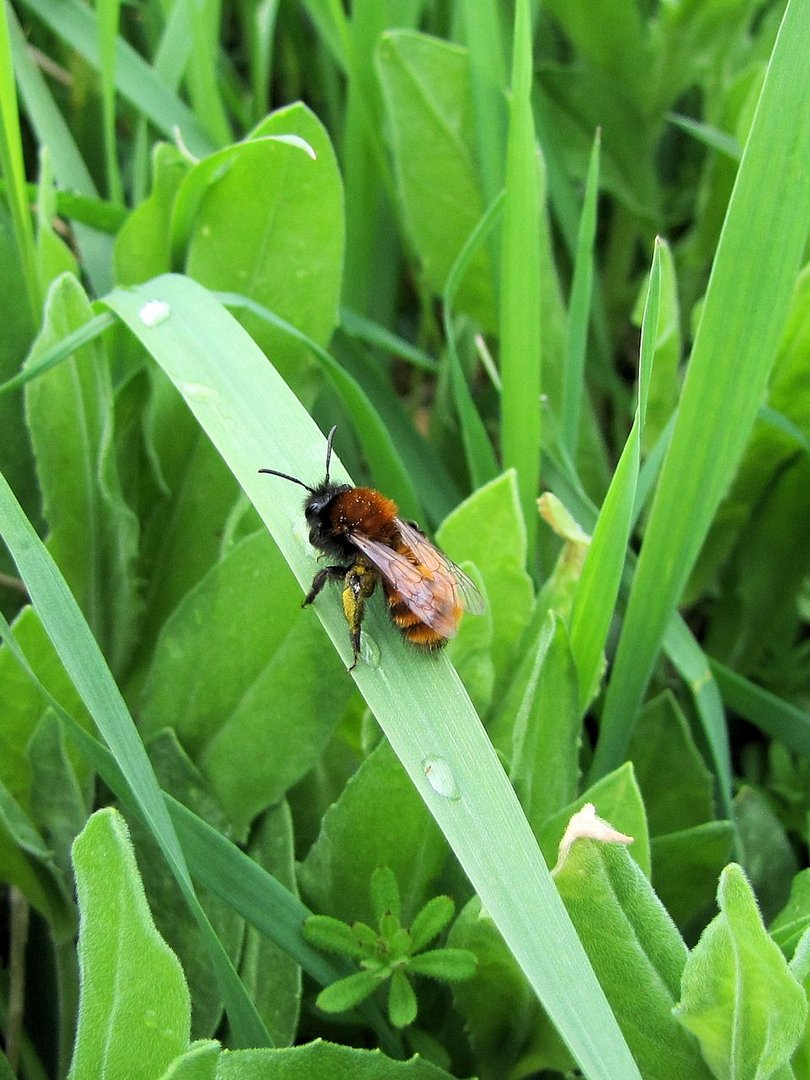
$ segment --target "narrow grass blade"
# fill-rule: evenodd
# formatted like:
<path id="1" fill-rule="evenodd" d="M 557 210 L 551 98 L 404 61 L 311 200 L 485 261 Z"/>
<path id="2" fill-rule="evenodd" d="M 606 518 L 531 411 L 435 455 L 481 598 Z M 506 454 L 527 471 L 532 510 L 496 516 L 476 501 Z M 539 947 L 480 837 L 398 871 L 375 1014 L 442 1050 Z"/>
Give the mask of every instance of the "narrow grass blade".
<path id="1" fill-rule="evenodd" d="M 15 69 L 21 98 L 39 144 L 48 147 L 59 184 L 89 198 L 96 199 L 98 194 L 89 171 L 65 121 L 56 105 L 41 73 L 29 54 L 27 41 L 11 8 L 7 5 L 5 10 L 8 15 Z M 82 265 L 97 295 L 112 285 L 111 263 L 112 238 L 77 223 L 74 230 L 82 256 Z"/>
<path id="2" fill-rule="evenodd" d="M 601 135 L 597 130 L 589 164 L 579 228 L 573 278 L 569 308 L 562 402 L 561 431 L 563 441 L 572 458 L 576 457 L 582 397 L 586 394 L 584 375 L 594 273 L 594 243 L 596 231 Z"/>
<path id="3" fill-rule="evenodd" d="M 386 328 L 351 309 L 344 306 L 340 308 L 340 328 L 346 334 L 405 361 L 418 369 L 436 374 L 438 366 L 436 360 Z"/>
<path id="4" fill-rule="evenodd" d="M 42 304 L 42 292 L 38 276 L 32 217 L 25 181 L 25 170 L 22 147 L 8 18 L 8 8 L 4 4 L 0 13 L 0 164 L 7 187 L 6 192 L 33 324 L 38 325 Z"/>
<path id="5" fill-rule="evenodd" d="M 667 625 L 685 585 L 717 507 L 732 478 L 756 416 L 787 315 L 810 224 L 810 178 L 806 169 L 810 153 L 810 68 L 805 61 L 810 49 L 810 8 L 793 0 L 787 5 L 728 208 L 685 381 L 674 432 L 662 470 L 634 580 L 606 702 L 592 775 L 602 775 L 620 764 Z"/>
<path id="6" fill-rule="evenodd" d="M 510 111 L 506 166 L 506 193 L 501 251 L 500 312 L 500 365 L 503 386 L 501 400 L 502 428 L 502 465 L 517 470 L 519 490 L 528 533 L 530 567 L 533 561 L 537 531 L 536 499 L 538 494 L 540 471 L 540 407 L 541 373 L 540 306 L 540 182 L 531 102 L 532 70 L 531 20 L 528 0 L 517 0 L 515 15 Z"/>
<path id="7" fill-rule="evenodd" d="M 361 661 L 352 675 L 424 801 L 439 824 L 486 907 L 588 1077 L 637 1077 L 638 1073 L 570 923 L 514 793 L 460 681 L 445 654 L 428 659 L 408 649 L 381 610 L 368 612 Z M 116 290 L 107 301 L 169 375 L 258 510 L 303 588 L 308 588 L 317 563 L 307 537 L 297 489 L 257 474 L 268 461 L 277 469 L 301 476 L 318 476 L 323 470 L 324 440 L 306 412 L 247 334 L 202 287 L 187 279 L 167 275 L 128 291 Z M 347 665 L 351 652 L 340 605 L 321 604 L 314 609 Z M 168 317 L 156 325 L 147 325 L 139 315 L 146 301 L 164 301 Z M 331 472 L 338 482 L 349 478 L 334 453 Z"/>
<path id="8" fill-rule="evenodd" d="M 118 37 L 116 47 L 116 66 L 118 90 L 152 121 L 159 130 L 171 138 L 179 127 L 185 146 L 195 155 L 201 157 L 211 153 L 213 146 L 207 134 L 192 111 L 164 85 L 152 69 L 126 42 Z M 98 69 L 100 64 L 96 15 L 91 9 L 76 0 L 62 0 L 56 5 L 47 0 L 24 0 L 25 5 L 92 65 Z"/>
<path id="9" fill-rule="evenodd" d="M 481 244 L 487 239 L 498 220 L 503 207 L 504 193 L 500 193 L 488 209 L 460 251 L 448 275 L 443 296 L 443 320 L 449 358 L 451 378 L 456 407 L 458 412 L 467 465 L 473 487 L 477 488 L 495 477 L 499 470 L 489 437 L 476 407 L 466 380 L 456 346 L 456 337 L 452 311 L 458 287 L 470 262 Z"/>
<path id="10" fill-rule="evenodd" d="M 244 1046 L 269 1045 L 265 1028 L 197 899 L 185 860 L 155 776 L 135 726 L 103 656 L 61 574 L 17 502 L 4 477 L 0 473 L 0 526 L 4 540 L 12 556 L 45 628 L 63 664 L 114 756 L 143 818 L 162 851 L 204 935 L 237 1040 Z"/>
<path id="11" fill-rule="evenodd" d="M 645 410 L 658 331 L 660 288 L 660 245 L 656 241 L 642 325 L 638 401 L 634 422 L 600 511 L 575 595 L 571 623 L 571 645 L 580 677 L 580 702 L 583 709 L 593 697 L 601 668 L 603 652 L 620 585 L 632 523 L 640 461 Z"/>
<path id="12" fill-rule="evenodd" d="M 726 706 L 743 717 L 773 739 L 777 739 L 795 752 L 810 757 L 810 717 L 807 712 L 769 692 L 715 660 L 710 660 L 710 666 Z"/>
<path id="13" fill-rule="evenodd" d="M 98 21 L 102 108 L 102 121 L 105 167 L 107 183 L 107 195 L 112 201 L 121 204 L 124 200 L 123 185 L 117 155 L 116 118 L 116 85 L 115 80 L 116 54 L 120 9 L 120 0 L 98 0 L 96 7 Z"/>

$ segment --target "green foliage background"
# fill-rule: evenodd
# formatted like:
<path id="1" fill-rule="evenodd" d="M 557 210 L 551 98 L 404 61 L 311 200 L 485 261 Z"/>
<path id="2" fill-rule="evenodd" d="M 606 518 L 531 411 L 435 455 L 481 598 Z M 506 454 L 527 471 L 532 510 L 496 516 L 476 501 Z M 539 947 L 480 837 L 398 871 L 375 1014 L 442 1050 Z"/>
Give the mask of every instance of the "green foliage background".
<path id="1" fill-rule="evenodd" d="M 804 0 L 727 0 L 722 4 L 513 0 L 142 0 L 14 0 L 0 12 L 0 532 L 0 882 L 1 1077 L 539 1077 L 810 1077 L 808 844 L 810 471 L 810 173 L 810 14 Z M 438 656 L 410 650 L 372 600 L 356 672 L 339 603 L 330 589 L 305 613 L 298 607 L 317 567 L 295 486 L 257 472 L 269 467 L 316 483 L 332 425 L 338 426 L 332 476 L 383 489 L 476 580 L 488 604 Z M 303 925 L 314 912 L 338 942 L 330 954 Z M 434 953 L 422 953 L 426 912 L 441 912 Z"/>

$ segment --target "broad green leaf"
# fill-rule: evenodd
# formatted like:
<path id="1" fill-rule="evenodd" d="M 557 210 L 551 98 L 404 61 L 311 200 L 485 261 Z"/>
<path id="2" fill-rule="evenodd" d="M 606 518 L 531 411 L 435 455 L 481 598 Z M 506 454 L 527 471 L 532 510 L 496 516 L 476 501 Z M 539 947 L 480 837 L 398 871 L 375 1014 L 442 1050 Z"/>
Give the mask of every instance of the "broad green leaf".
<path id="1" fill-rule="evenodd" d="M 748 36 L 751 14 L 750 0 L 724 0 L 720 3 L 667 5 L 658 10 L 650 26 L 650 44 L 658 58 L 653 85 L 644 84 L 658 110 L 668 107 L 679 98 L 684 90 L 709 76 L 717 64 L 727 57 L 728 43 Z"/>
<path id="2" fill-rule="evenodd" d="M 625 93 L 618 93 L 612 76 L 589 67 L 564 67 L 547 63 L 541 66 L 538 72 L 545 126 L 554 126 L 568 171 L 577 177 L 586 177 L 595 129 L 601 128 L 600 185 L 624 206 L 647 220 L 660 220 L 659 195 L 652 151 L 654 144 L 652 124 L 637 102 L 633 102 Z"/>
<path id="3" fill-rule="evenodd" d="M 767 1077 L 788 1064 L 802 1034 L 808 1010 L 804 990 L 791 973 L 781 951 L 766 933 L 752 892 L 740 867 L 732 863 L 721 874 L 718 896 L 720 911 L 704 932 L 690 956 L 683 975 L 682 996 L 675 1014 L 683 1025 L 697 1036 L 705 1059 L 718 1080 Z"/>
<path id="4" fill-rule="evenodd" d="M 794 877 L 788 902 L 772 921 L 769 927 L 769 933 L 788 959 L 792 957 L 798 943 L 810 924 L 810 869 L 804 869 Z"/>
<path id="5" fill-rule="evenodd" d="M 772 918 L 787 902 L 792 881 L 799 868 L 795 853 L 782 823 L 767 796 L 754 788 L 743 784 L 734 798 L 734 816 L 747 873 L 766 920 Z"/>
<path id="6" fill-rule="evenodd" d="M 189 161 L 173 146 L 167 143 L 157 143 L 152 152 L 152 191 L 130 214 L 117 234 L 114 251 L 114 263 L 117 283 L 126 285 L 143 281 L 171 269 L 171 224 L 174 201 L 181 183 L 191 167 Z"/>
<path id="7" fill-rule="evenodd" d="M 13 886 L 39 911 L 52 926 L 54 937 L 62 941 L 69 939 L 75 930 L 75 921 L 68 894 L 47 848 L 34 823 L 4 787 L 0 784 L 0 881 Z"/>
<path id="8" fill-rule="evenodd" d="M 714 816 L 713 780 L 695 744 L 685 716 L 673 695 L 665 692 L 649 702 L 643 709 L 629 749 L 629 757 L 633 764 L 638 784 L 643 796 L 651 836 L 677 832 L 711 821 Z"/>
<path id="9" fill-rule="evenodd" d="M 650 843 L 645 808 L 635 777 L 632 764 L 629 762 L 584 791 L 577 799 L 548 818 L 537 831 L 538 841 L 549 865 L 553 865 L 557 856 L 557 851 L 572 816 L 588 804 L 593 804 L 598 817 L 609 822 L 614 828 L 631 837 L 630 853 L 647 878 L 651 876 Z"/>
<path id="10" fill-rule="evenodd" d="M 102 643 L 114 670 L 120 670 L 131 649 L 138 606 L 134 569 L 138 524 L 132 512 L 123 502 L 113 444 L 113 401 L 109 359 L 96 341 L 26 386 L 26 411 L 43 499 L 43 510 L 50 529 L 48 547 L 66 578 L 98 641 Z M 29 356 L 29 364 L 62 337 L 92 319 L 90 304 L 76 279 L 66 274 L 55 282 L 48 296 L 44 327 Z"/>
<path id="11" fill-rule="evenodd" d="M 302 991 L 300 966 L 288 953 L 252 926 L 248 925 L 239 968 L 240 975 L 277 1047 L 290 1045 L 294 1042 L 298 1025 Z M 254 829 L 247 849 L 250 857 L 284 887 L 296 895 L 293 822 L 286 801 L 267 810 Z"/>
<path id="12" fill-rule="evenodd" d="M 142 722 L 144 732 L 153 732 L 170 720 L 182 744 L 208 778 L 240 836 L 254 816 L 277 800 L 313 766 L 344 708 L 353 687 L 327 643 L 314 611 L 301 611 L 299 586 L 264 530 L 238 543 L 187 596 L 166 624 L 159 638 L 144 694 Z M 211 649 L 211 632 L 215 625 L 221 646 Z M 310 658 L 322 654 L 322 664 L 313 665 Z M 337 599 L 325 593 L 320 603 Z M 252 627 L 247 638 L 241 633 L 244 626 Z"/>
<path id="13" fill-rule="evenodd" d="M 300 866 L 299 878 L 303 894 L 314 910 L 330 914 L 351 923 L 357 920 L 372 924 L 375 920 L 369 897 L 370 874 L 383 863 L 393 871 L 400 886 L 403 924 L 407 925 L 429 897 L 446 856 L 446 847 L 438 830 L 389 746 L 384 741 L 368 757 L 349 781 L 339 799 L 324 815 L 321 833 Z M 380 814 L 384 814 L 385 827 L 380 827 Z"/>
<path id="14" fill-rule="evenodd" d="M 449 947 L 470 949 L 475 955 L 478 963 L 475 979 L 453 985 L 453 1002 L 464 1021 L 482 1080 L 496 1080 L 505 1075 L 525 1075 L 524 1062 L 530 1061 L 532 1072 L 547 1068 L 566 1072 L 573 1066 L 570 1054 L 547 1018 L 518 965 L 477 897 L 473 897 L 461 912 L 452 927 L 447 940 Z"/>
<path id="15" fill-rule="evenodd" d="M 2 749 L 0 756 L 0 780 L 25 809 L 31 807 L 32 772 L 27 752 L 28 745 L 46 708 L 46 701 L 16 660 L 10 647 L 4 643 L 0 648 L 0 698 L 3 702 Z M 90 721 L 35 610 L 29 606 L 20 613 L 12 628 L 15 640 L 41 681 L 66 709 L 88 727 Z M 82 779 L 87 779 L 88 765 L 73 751 L 70 758 Z"/>
<path id="16" fill-rule="evenodd" d="M 180 963 L 157 932 L 148 908 L 124 821 L 114 810 L 97 811 L 73 845 L 80 914 L 79 954 L 82 982 L 77 1035 L 69 1080 L 82 1080 L 86 1077 L 130 1077 L 134 1080 L 161 1076 L 174 1057 L 188 1048 L 190 1025 L 190 999 Z"/>
<path id="17" fill-rule="evenodd" d="M 547 11 L 558 23 L 575 49 L 580 61 L 614 78 L 622 88 L 624 95 L 632 97 L 641 105 L 648 86 L 648 47 L 646 41 L 646 28 L 642 22 L 641 9 L 618 0 L 607 0 L 595 9 L 585 0 L 548 0 Z"/>
<path id="18" fill-rule="evenodd" d="M 656 835 L 651 841 L 652 867 L 652 885 L 669 913 L 681 930 L 695 932 L 703 927 L 713 908 L 719 874 L 731 857 L 735 838 L 734 826 L 728 821 L 709 821 L 682 830 Z"/>
<path id="19" fill-rule="evenodd" d="M 310 110 L 300 103 L 275 112 L 257 128 L 230 159 L 226 168 L 209 183 L 196 213 L 186 261 L 187 273 L 210 288 L 241 293 L 266 307 L 324 346 L 337 324 L 344 242 L 342 186 L 333 149 L 324 128 Z M 301 345 L 249 313 L 242 317 L 247 330 L 281 372 L 294 377 L 306 352 Z M 296 135 L 312 146 L 315 161 L 300 147 L 264 137 Z M 186 182 L 193 182 L 193 171 Z"/>
<path id="20" fill-rule="evenodd" d="M 31 801 L 34 818 L 49 844 L 51 858 L 59 870 L 66 895 L 72 895 L 72 881 L 70 861 L 70 852 L 73 842 L 83 826 L 88 814 L 88 792 L 84 790 L 68 754 L 62 724 L 52 709 L 47 709 L 29 742 L 28 751 L 32 774 Z"/>
<path id="21" fill-rule="evenodd" d="M 493 620 L 492 656 L 497 678 L 503 678 L 514 653 L 517 641 L 528 623 L 533 603 L 533 590 L 531 580 L 526 570 L 526 532 L 520 509 L 514 473 L 505 473 L 474 493 L 446 518 L 437 534 L 437 542 L 453 558 L 470 560 L 475 564 L 483 580 Z"/>
<path id="22" fill-rule="evenodd" d="M 145 409 L 145 451 L 154 483 L 152 503 L 144 511 L 139 563 L 140 576 L 146 583 L 144 591 L 145 610 L 141 631 L 140 660 L 148 659 L 163 625 L 179 603 L 217 561 L 222 547 L 222 524 L 238 500 L 238 485 L 208 438 L 201 431 L 176 391 L 160 372 L 154 372 L 151 393 Z"/>
<path id="23" fill-rule="evenodd" d="M 306 1045 L 272 1051 L 248 1050 L 236 1051 L 222 1056 L 216 1080 L 315 1080 L 392 1080 L 451 1080 L 449 1073 L 418 1056 L 406 1061 L 396 1061 L 383 1055 L 380 1050 L 367 1050 L 338 1045 L 319 1039 Z"/>
<path id="24" fill-rule="evenodd" d="M 577 675 L 565 621 L 553 611 L 549 611 L 537 639 L 526 643 L 518 675 L 524 667 L 530 666 L 519 700 L 515 701 L 512 690 L 505 700 L 513 709 L 513 740 L 510 764 L 510 777 L 529 821 L 536 835 L 549 817 L 571 802 L 576 793 L 579 771 L 578 762 L 581 731 Z"/>
<path id="25" fill-rule="evenodd" d="M 484 211 L 472 149 L 472 113 L 469 86 L 469 63 L 466 49 L 408 30 L 391 30 L 381 36 L 377 51 L 377 66 L 390 128 L 395 170 L 406 232 L 419 256 L 425 278 L 433 293 L 442 294 L 452 264 Z M 456 306 L 488 328 L 495 326 L 495 316 L 491 266 L 486 248 L 480 248 L 456 294 Z"/>
<path id="26" fill-rule="evenodd" d="M 575 840 L 555 874 L 556 882 L 640 1070 L 643 1076 L 666 1076 L 680 1080 L 708 1080 L 711 1074 L 702 1062 L 696 1042 L 678 1025 L 671 1012 L 678 999 L 681 977 L 687 958 L 687 949 L 676 928 L 635 861 L 622 845 L 583 838 Z"/>
<path id="27" fill-rule="evenodd" d="M 188 1051 L 182 1054 L 173 1061 L 162 1076 L 160 1080 L 216 1080 L 217 1070 L 222 1051 L 220 1043 L 212 1040 L 204 1040 L 192 1044 Z"/>

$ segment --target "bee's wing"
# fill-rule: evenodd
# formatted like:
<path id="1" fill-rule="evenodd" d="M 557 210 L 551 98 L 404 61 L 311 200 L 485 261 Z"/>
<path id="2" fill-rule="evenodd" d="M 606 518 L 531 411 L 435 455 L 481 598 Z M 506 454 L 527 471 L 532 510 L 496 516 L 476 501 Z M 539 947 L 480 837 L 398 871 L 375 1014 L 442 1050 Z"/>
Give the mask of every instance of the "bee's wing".
<path id="1" fill-rule="evenodd" d="M 456 633 L 460 611 L 465 607 L 477 613 L 483 610 L 483 600 L 475 585 L 418 530 L 398 518 L 397 523 L 403 543 L 409 550 L 408 554 L 378 542 L 361 533 L 353 533 L 350 540 L 379 570 L 388 584 L 398 595 L 408 608 L 426 624 L 443 637 L 452 637 Z"/>
<path id="2" fill-rule="evenodd" d="M 454 581 L 460 606 L 472 614 L 483 614 L 486 605 L 483 597 L 477 586 L 461 568 L 434 545 L 428 539 L 418 528 L 410 523 L 398 520 L 399 531 L 404 543 L 410 547 L 418 561 L 430 569 L 433 573 L 449 575 Z"/>

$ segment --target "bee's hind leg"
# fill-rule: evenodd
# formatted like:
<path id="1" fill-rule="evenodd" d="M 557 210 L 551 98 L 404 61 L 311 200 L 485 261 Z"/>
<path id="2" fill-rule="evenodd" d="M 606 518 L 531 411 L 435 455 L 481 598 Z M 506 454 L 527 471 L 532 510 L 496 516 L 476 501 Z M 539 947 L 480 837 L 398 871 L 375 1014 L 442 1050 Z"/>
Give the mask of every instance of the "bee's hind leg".
<path id="1" fill-rule="evenodd" d="M 342 599 L 344 614 L 350 630 L 353 653 L 353 659 L 348 671 L 355 670 L 360 653 L 361 629 L 365 610 L 365 602 L 373 593 L 377 578 L 376 573 L 363 563 L 358 562 L 345 573 Z"/>

